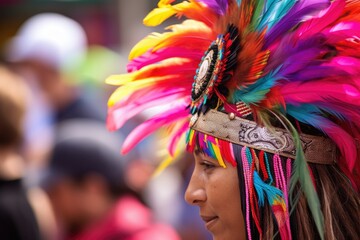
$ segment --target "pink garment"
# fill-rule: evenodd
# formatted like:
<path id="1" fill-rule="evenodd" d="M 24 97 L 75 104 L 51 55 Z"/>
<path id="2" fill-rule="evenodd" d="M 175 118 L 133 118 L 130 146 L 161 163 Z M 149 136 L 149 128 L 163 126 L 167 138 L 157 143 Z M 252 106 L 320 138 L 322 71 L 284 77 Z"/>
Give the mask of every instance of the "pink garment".
<path id="1" fill-rule="evenodd" d="M 132 197 L 128 196 L 121 198 L 116 204 L 114 208 L 106 218 L 94 226 L 74 237 L 70 240 L 180 240 L 180 238 L 172 228 L 163 224 L 154 223 L 149 209 L 142 205 L 139 201 Z"/>

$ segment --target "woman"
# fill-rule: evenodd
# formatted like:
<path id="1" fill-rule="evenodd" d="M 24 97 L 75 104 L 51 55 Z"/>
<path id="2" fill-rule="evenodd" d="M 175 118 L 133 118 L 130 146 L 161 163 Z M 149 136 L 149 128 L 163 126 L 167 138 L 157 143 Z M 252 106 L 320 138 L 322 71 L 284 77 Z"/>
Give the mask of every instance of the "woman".
<path id="1" fill-rule="evenodd" d="M 45 216 L 49 207 L 46 200 L 38 190 L 24 188 L 25 162 L 19 152 L 19 148 L 21 144 L 23 135 L 23 123 L 27 106 L 26 101 L 29 91 L 28 87 L 20 77 L 6 66 L 1 63 L 0 66 L 0 235 L 2 239 L 12 239 L 16 240 L 31 239 L 42 239 L 41 235 L 46 233 L 47 229 L 43 228 L 50 225 L 43 225 L 41 216 Z M 31 200 L 35 199 L 42 203 L 41 211 L 38 211 L 37 204 Z M 50 218 L 46 220 L 50 223 Z"/>
<path id="2" fill-rule="evenodd" d="M 187 150 L 195 154 L 195 168 L 185 196 L 188 203 L 199 206 L 201 218 L 215 239 L 359 239 L 360 231 L 357 227 L 360 206 L 359 191 L 360 150 L 359 146 L 360 132 L 360 43 L 360 2 L 356 0 L 299 0 L 274 1 L 234 0 L 193 0 L 171 5 L 172 1 L 163 0 L 144 20 L 145 25 L 154 26 L 160 24 L 172 15 L 184 16 L 190 19 L 167 28 L 167 32 L 162 34 L 154 33 L 145 38 L 134 47 L 129 55 L 128 74 L 109 77 L 108 83 L 121 86 L 109 100 L 109 128 L 115 130 L 133 116 L 147 108 L 160 105 L 165 106 L 163 112 L 147 120 L 129 135 L 123 146 L 123 153 L 127 152 L 142 139 L 160 127 L 167 126 L 170 159 L 180 153 L 181 145 L 177 143 L 186 130 Z M 166 160 L 160 169 L 171 161 Z"/>

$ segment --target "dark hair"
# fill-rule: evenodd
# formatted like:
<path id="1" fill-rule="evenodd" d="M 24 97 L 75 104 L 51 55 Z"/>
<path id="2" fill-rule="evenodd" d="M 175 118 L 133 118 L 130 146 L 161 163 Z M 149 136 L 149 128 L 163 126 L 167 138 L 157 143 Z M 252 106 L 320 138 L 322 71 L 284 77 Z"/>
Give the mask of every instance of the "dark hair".
<path id="1" fill-rule="evenodd" d="M 126 182 L 125 175 L 125 164 L 118 150 L 120 143 L 119 136 L 114 133 L 108 132 L 104 124 L 100 122 L 92 120 L 76 119 L 72 120 L 68 120 L 58 126 L 57 133 L 57 137 L 53 148 L 49 157 L 49 164 L 43 180 L 43 187 L 49 189 L 53 183 L 55 183 L 65 177 L 80 187 L 92 175 L 98 176 L 103 180 L 110 195 L 115 199 L 126 194 L 130 194 L 140 199 L 139 195 L 129 188 Z"/>
<path id="2" fill-rule="evenodd" d="M 106 187 L 107 191 L 109 194 L 109 196 L 115 200 L 122 196 L 126 195 L 130 195 L 137 198 L 139 200 L 143 203 L 145 204 L 145 202 L 142 196 L 138 193 L 133 190 L 123 181 L 113 182 L 114 181 L 109 181 L 103 176 L 101 176 L 106 183 Z M 68 176 L 68 177 L 72 182 L 80 187 L 87 179 L 91 174 L 91 172 L 86 173 L 75 176 Z"/>
<path id="3" fill-rule="evenodd" d="M 341 171 L 336 164 L 330 165 L 325 165 L 308 163 L 314 178 L 315 188 L 319 197 L 321 208 L 324 218 L 324 239 L 359 239 L 360 235 L 360 229 L 358 225 L 360 213 L 360 199 L 358 194 L 353 188 L 350 182 Z M 299 184 L 294 191 L 294 195 L 300 193 L 299 199 L 294 207 L 294 211 L 290 214 L 290 224 L 293 239 L 320 239 L 318 232 L 311 213 L 308 206 L 306 198 L 302 192 Z M 259 209 L 261 213 L 260 216 L 260 222 L 264 231 L 263 235 L 264 239 L 281 239 L 278 233 L 277 225 L 269 205 L 265 204 L 265 206 Z M 243 203 L 244 201 L 244 187 L 243 170 L 241 156 L 241 150 L 243 146 L 233 144 L 234 153 L 237 163 L 237 168 L 239 180 L 240 194 Z M 251 233 L 253 239 L 258 239 L 260 235 L 251 221 Z M 282 168 L 286 171 L 284 164 L 286 160 L 282 156 Z M 245 212 L 245 204 L 242 204 L 243 212 Z M 270 170 L 273 174 L 273 169 L 270 162 Z M 269 157 L 269 161 L 272 161 L 272 157 Z"/>

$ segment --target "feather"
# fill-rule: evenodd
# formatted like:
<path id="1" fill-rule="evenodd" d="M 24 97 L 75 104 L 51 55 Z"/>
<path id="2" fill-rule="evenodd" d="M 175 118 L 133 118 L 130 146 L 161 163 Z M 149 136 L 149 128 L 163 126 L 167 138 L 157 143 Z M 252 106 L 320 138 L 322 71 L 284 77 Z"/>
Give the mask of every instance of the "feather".
<path id="1" fill-rule="evenodd" d="M 184 76 L 188 71 L 192 76 L 198 65 L 197 62 L 193 61 L 189 59 L 181 58 L 171 58 L 163 61 L 159 64 L 154 64 L 148 65 L 137 71 L 129 73 L 130 74 L 114 75 L 110 76 L 106 81 L 107 84 L 116 85 L 123 85 L 128 83 L 130 84 L 133 82 L 150 78 L 160 77 L 172 75 L 176 70 L 181 67 L 184 71 Z"/>
<path id="2" fill-rule="evenodd" d="M 258 60 L 258 56 L 263 53 L 264 33 L 249 33 L 241 38 L 241 48 L 238 55 L 237 63 L 239 67 L 234 70 L 234 74 L 233 81 L 227 86 L 231 89 L 241 86 L 249 84 L 253 82 L 254 76 L 248 76 L 252 69 L 254 61 Z"/>
<path id="3" fill-rule="evenodd" d="M 295 73 L 304 69 L 310 64 L 319 56 L 319 51 L 320 53 L 322 49 L 315 46 L 302 51 L 298 51 L 298 52 L 291 55 L 285 60 L 281 66 L 281 68 L 279 71 L 279 75 L 283 76 L 285 79 L 289 75 Z"/>
<path id="4" fill-rule="evenodd" d="M 264 9 L 265 0 L 260 0 L 258 1 L 257 2 L 255 6 L 254 4 L 254 10 L 251 18 L 251 22 L 249 26 L 250 29 L 254 30 L 258 28 L 259 29 L 263 29 L 263 28 L 259 26 L 261 21 L 262 21 L 262 15 L 265 10 Z M 266 2 L 269 3 L 269 1 Z M 263 18 L 265 18 L 264 16 Z"/>
<path id="5" fill-rule="evenodd" d="M 257 171 L 254 171 L 254 185 L 257 193 L 259 204 L 260 206 L 264 206 L 265 197 L 271 206 L 276 200 L 280 200 L 280 199 L 283 195 L 281 190 L 277 188 L 268 184 L 264 183 L 260 177 Z M 282 201 L 284 201 L 283 198 Z"/>
<path id="6" fill-rule="evenodd" d="M 175 159 L 180 155 L 181 151 L 180 147 L 179 149 L 176 149 L 175 153 L 173 155 L 169 155 L 165 160 L 161 161 L 161 163 L 157 167 L 154 172 L 152 176 L 155 177 L 159 176 L 174 160 Z"/>
<path id="7" fill-rule="evenodd" d="M 156 51 L 153 52 L 149 51 L 141 56 L 138 57 L 134 59 L 128 63 L 127 68 L 128 72 L 132 72 L 138 70 L 139 70 L 144 67 L 167 59 L 176 57 L 178 58 L 182 58 L 191 59 L 195 62 L 200 62 L 200 60 L 203 55 L 203 51 L 194 51 L 194 49 L 187 48 L 186 46 L 177 46 L 175 47 L 169 47 Z"/>
<path id="8" fill-rule="evenodd" d="M 343 0 L 337 0 L 339 1 L 334 1 L 329 8 L 320 12 L 318 16 L 307 21 L 301 25 L 297 31 L 299 36 L 304 37 L 310 36 L 322 31 L 330 25 L 334 23 L 341 15 L 344 9 L 345 5 L 345 1 Z"/>
<path id="9" fill-rule="evenodd" d="M 166 126 L 179 120 L 189 116 L 189 114 L 184 104 L 179 104 L 178 106 L 174 106 L 170 111 L 164 111 L 164 113 L 156 115 L 143 123 L 137 127 L 128 135 L 123 144 L 122 149 L 122 154 L 126 154 L 136 145 L 142 140 L 149 135 L 161 127 Z"/>
<path id="10" fill-rule="evenodd" d="M 294 143 L 296 147 L 296 155 L 292 174 L 290 182 L 290 189 L 289 193 L 291 205 L 295 207 L 297 199 L 293 199 L 294 194 L 293 194 L 297 184 L 299 182 L 302 190 L 307 200 L 307 202 L 315 224 L 321 239 L 324 239 L 324 221 L 323 216 L 321 211 L 320 202 L 311 179 L 310 173 L 302 147 L 300 138 L 298 133 L 291 123 L 289 122 L 287 118 L 280 114 L 280 118 L 284 121 L 289 128 L 292 134 Z"/>
<path id="11" fill-rule="evenodd" d="M 191 88 L 188 84 L 190 76 L 187 78 L 181 75 L 170 75 L 168 76 L 156 77 L 145 79 L 140 80 L 132 83 L 129 83 L 116 89 L 115 91 L 110 97 L 108 101 L 108 106 L 112 106 L 118 101 L 123 98 L 127 97 L 132 93 L 136 91 L 138 91 L 144 88 L 149 88 L 154 87 L 152 83 L 157 82 L 156 87 L 160 89 L 169 87 L 169 83 L 170 81 L 174 81 L 173 83 L 178 85 L 172 86 L 175 88 L 186 88 L 189 92 Z"/>
<path id="12" fill-rule="evenodd" d="M 158 26 L 170 17 L 177 13 L 177 11 L 170 5 L 165 5 L 167 6 L 160 7 L 153 10 L 144 18 L 143 23 L 148 26 Z"/>
<path id="13" fill-rule="evenodd" d="M 353 36 L 359 36 L 360 34 L 360 23 L 354 22 L 343 22 L 336 25 L 327 31 L 324 31 L 324 35 L 325 33 L 327 38 L 327 43 L 331 44 L 335 44 L 339 42 L 340 41 L 345 41 L 343 40 L 350 41 L 348 40 L 355 37 Z"/>
<path id="14" fill-rule="evenodd" d="M 174 103 L 178 102 L 181 97 L 188 97 L 188 91 L 181 91 L 177 90 L 169 91 L 159 93 L 155 90 L 152 91 L 147 89 L 142 96 L 138 98 L 134 98 L 133 95 L 129 96 L 130 100 L 126 101 L 120 101 L 115 104 L 108 109 L 108 121 L 113 122 L 111 130 L 115 130 L 120 128 L 130 119 L 143 111 L 152 107 L 157 107 L 168 104 L 174 102 Z"/>
<path id="15" fill-rule="evenodd" d="M 273 87 L 278 79 L 276 76 L 278 69 L 271 73 L 262 78 L 261 78 L 255 83 L 251 85 L 244 87 L 240 88 L 239 91 L 235 91 L 233 95 L 233 102 L 237 102 L 242 101 L 247 104 L 255 104 L 260 102 L 265 96 L 269 91 L 271 87 Z"/>
<path id="16" fill-rule="evenodd" d="M 216 15 L 207 8 L 200 4 L 194 0 L 190 0 L 190 2 L 186 1 L 173 5 L 171 5 L 172 1 L 167 3 L 160 1 L 157 8 L 153 10 L 144 18 L 143 23 L 148 26 L 157 26 L 162 23 L 170 17 L 176 14 L 180 18 L 183 14 L 187 17 L 195 20 L 200 21 L 209 26 L 212 27 L 216 19 Z"/>
<path id="17" fill-rule="evenodd" d="M 265 5 L 261 12 L 263 12 L 261 16 L 257 16 L 254 20 L 259 23 L 253 23 L 258 31 L 262 31 L 262 30 L 266 29 L 270 30 L 278 21 L 282 19 L 284 15 L 288 13 L 291 8 L 293 7 L 296 2 L 295 0 L 284 0 L 280 1 L 276 0 L 268 0 Z M 256 11 L 259 12 L 259 10 Z"/>
<path id="18" fill-rule="evenodd" d="M 290 115 L 294 117 L 300 121 L 306 123 L 315 127 L 321 130 L 332 139 L 339 148 L 344 160 L 347 159 L 343 166 L 346 166 L 351 172 L 355 166 L 357 155 L 356 145 L 353 138 L 350 134 L 345 131 L 339 126 L 327 119 L 319 115 L 313 107 L 311 108 L 312 112 L 306 111 L 301 112 L 297 106 L 296 110 L 291 107 L 291 105 L 287 105 L 287 111 Z M 303 105 L 300 107 L 305 110 Z M 305 105 L 305 106 L 309 107 L 309 105 Z"/>
<path id="19" fill-rule="evenodd" d="M 171 156 L 175 156 L 176 151 L 178 148 L 178 144 L 181 138 L 188 129 L 189 120 L 187 119 L 184 120 L 179 122 L 175 128 L 174 126 L 173 132 L 172 130 L 169 134 L 169 136 L 171 136 L 168 142 L 169 142 L 169 145 L 167 149 L 169 149 L 169 153 Z"/>
<path id="20" fill-rule="evenodd" d="M 154 48 L 154 51 L 164 47 L 169 46 L 183 46 L 187 45 L 188 48 L 198 49 L 200 48 L 206 50 L 212 42 L 210 39 L 215 39 L 216 35 L 206 26 L 202 23 L 191 20 L 186 20 L 180 25 L 173 25 L 167 29 L 172 30 L 172 34 L 162 39 Z"/>
<path id="21" fill-rule="evenodd" d="M 309 1 L 301 0 L 296 3 L 286 15 L 272 28 L 266 33 L 265 42 L 266 42 L 265 47 L 267 47 L 274 42 L 285 33 L 298 24 L 302 22 L 312 14 L 313 16 L 320 11 L 326 9 L 329 5 L 329 0 L 319 0 Z"/>
<path id="22" fill-rule="evenodd" d="M 162 38 L 168 37 L 170 33 L 166 33 L 162 34 L 154 32 L 153 32 L 146 37 L 140 41 L 134 46 L 130 52 L 129 56 L 129 60 L 131 60 L 135 58 L 140 56 L 150 50 L 162 40 Z"/>
<path id="23" fill-rule="evenodd" d="M 355 85 L 357 83 L 351 84 L 351 82 L 345 84 L 340 77 L 338 82 L 332 84 L 325 81 L 301 82 L 292 82 L 285 85 L 280 88 L 281 94 L 286 101 L 292 103 L 320 103 L 324 102 L 331 103 L 332 100 L 336 100 L 340 101 L 344 104 L 357 104 L 357 101 L 360 101 L 360 87 Z M 321 91 L 321 94 L 318 93 Z"/>
<path id="24" fill-rule="evenodd" d="M 207 6 L 210 9 L 215 12 L 219 15 L 225 15 L 228 8 L 228 0 L 198 0 L 198 2 L 200 2 Z"/>
<path id="25" fill-rule="evenodd" d="M 199 49 L 206 49 L 210 44 L 214 38 L 214 34 L 209 27 L 202 23 L 197 21 L 191 20 L 187 20 L 180 24 L 174 25 L 167 28 L 171 32 L 166 32 L 162 34 L 157 33 L 153 33 L 149 35 L 135 45 L 130 52 L 129 57 L 129 61 L 144 54 L 150 50 L 158 50 L 164 47 L 169 46 L 176 43 L 179 46 L 183 46 L 187 45 L 188 48 Z"/>

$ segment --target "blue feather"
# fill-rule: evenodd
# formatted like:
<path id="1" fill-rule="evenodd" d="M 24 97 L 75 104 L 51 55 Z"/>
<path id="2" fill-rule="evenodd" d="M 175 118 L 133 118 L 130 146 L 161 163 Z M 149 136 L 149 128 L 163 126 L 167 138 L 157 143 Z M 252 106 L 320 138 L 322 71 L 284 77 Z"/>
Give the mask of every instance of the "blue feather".
<path id="1" fill-rule="evenodd" d="M 290 11 L 280 16 L 280 12 L 275 22 L 269 26 L 266 34 L 265 43 L 266 41 L 265 47 L 267 47 L 277 39 L 292 28 L 304 20 L 308 16 L 316 13 L 322 10 L 327 8 L 329 5 L 329 0 L 315 0 L 309 1 L 304 0 L 296 2 L 296 4 L 291 6 Z M 271 27 L 274 26 L 274 28 Z"/>
<path id="2" fill-rule="evenodd" d="M 322 119 L 323 121 L 323 117 L 321 117 L 322 112 L 321 111 L 317 106 L 309 104 L 302 104 L 294 106 L 295 105 L 287 104 L 286 109 L 287 113 L 299 121 L 313 126 L 320 126 L 323 124 Z"/>
<path id="3" fill-rule="evenodd" d="M 299 121 L 303 123 L 308 124 L 317 128 L 322 131 L 324 131 L 320 128 L 325 126 L 324 125 L 328 119 L 323 117 L 324 113 L 325 112 L 329 113 L 333 115 L 342 120 L 346 120 L 346 116 L 345 116 L 341 113 L 337 112 L 336 110 L 330 109 L 327 107 L 320 106 L 316 106 L 311 104 L 304 104 L 293 106 L 295 105 L 288 104 L 287 107 L 287 113 Z"/>
<path id="4" fill-rule="evenodd" d="M 267 184 L 264 182 L 262 180 L 259 175 L 257 171 L 254 171 L 253 175 L 254 179 L 254 185 L 257 193 L 259 205 L 264 207 L 264 203 L 265 195 L 270 205 L 272 205 L 275 200 L 280 197 L 283 197 L 283 194 L 281 190 L 271 185 Z"/>
<path id="5" fill-rule="evenodd" d="M 280 67 L 263 77 L 258 80 L 253 84 L 240 89 L 233 94 L 233 102 L 237 102 L 242 101 L 247 104 L 260 102 L 274 85 L 275 85 L 277 81 L 281 77 L 277 76 L 276 76 L 281 66 Z"/>
<path id="6" fill-rule="evenodd" d="M 257 27 L 255 28 L 259 31 L 261 31 L 266 28 L 269 30 L 270 29 L 277 23 L 281 20 L 284 15 L 286 15 L 296 2 L 296 0 L 268 0 L 270 1 L 266 1 L 265 8 L 263 9 L 263 13 L 261 17 L 261 19 Z"/>

